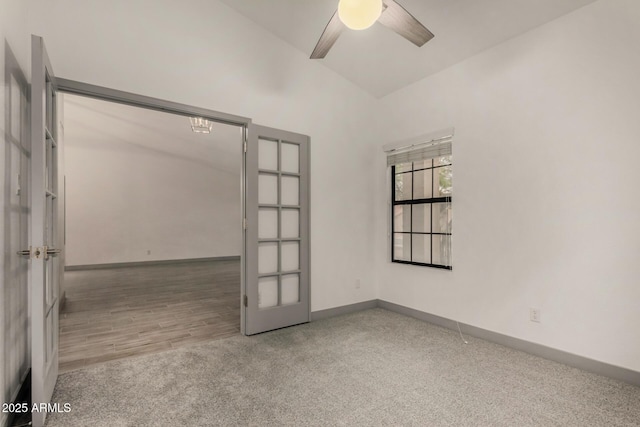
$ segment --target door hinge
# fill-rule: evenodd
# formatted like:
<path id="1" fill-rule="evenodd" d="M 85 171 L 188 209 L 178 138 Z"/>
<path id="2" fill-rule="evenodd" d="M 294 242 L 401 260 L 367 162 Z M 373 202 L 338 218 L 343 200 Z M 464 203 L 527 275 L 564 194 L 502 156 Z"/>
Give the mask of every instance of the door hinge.
<path id="1" fill-rule="evenodd" d="M 246 230 L 247 228 L 247 219 L 245 218 L 243 218 L 243 229 Z"/>
<path id="2" fill-rule="evenodd" d="M 244 295 L 243 300 L 244 307 L 248 307 L 248 299 L 247 295 Z"/>
<path id="3" fill-rule="evenodd" d="M 243 144 L 243 147 L 244 153 L 247 153 L 247 142 L 246 140 Z"/>

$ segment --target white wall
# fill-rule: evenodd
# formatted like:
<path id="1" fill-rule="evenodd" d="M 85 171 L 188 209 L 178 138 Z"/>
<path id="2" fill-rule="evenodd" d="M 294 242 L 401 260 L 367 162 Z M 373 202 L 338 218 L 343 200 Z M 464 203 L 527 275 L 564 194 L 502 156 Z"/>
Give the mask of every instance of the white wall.
<path id="1" fill-rule="evenodd" d="M 312 311 L 375 299 L 372 265 L 374 240 L 372 202 L 374 187 L 369 171 L 374 152 L 368 144 L 374 134 L 370 125 L 374 107 L 373 98 L 344 79 L 222 4 L 214 0 L 88 2 L 81 0 L 30 1 L 32 9 L 30 31 L 44 37 L 57 75 L 66 78 L 249 117 L 256 123 L 311 135 L 311 251 Z M 355 288 L 356 278 L 361 280 L 361 288 Z M 193 10 L 202 11 L 199 17 L 194 15 Z"/>
<path id="2" fill-rule="evenodd" d="M 14 105 L 18 97 L 10 85 L 6 85 L 5 51 L 7 46 L 12 51 L 24 73 L 28 76 L 29 56 L 29 41 L 26 30 L 26 5 L 20 0 L 0 0 L 0 171 L 0 200 L 2 204 L 0 211 L 0 245 L 2 252 L 0 262 L 0 401 L 9 403 L 15 396 L 28 369 L 29 361 L 29 351 L 27 314 L 28 310 L 26 276 L 26 262 L 19 260 L 15 254 L 21 244 L 19 232 L 20 207 L 20 198 L 14 194 L 20 155 L 14 138 L 6 138 L 6 131 L 16 136 L 16 115 L 14 110 L 10 114 L 13 124 L 5 122 L 7 117 L 6 106 L 7 97 L 12 97 Z M 7 413 L 0 413 L 0 425 L 5 425 Z"/>
<path id="3" fill-rule="evenodd" d="M 241 252 L 241 157 L 242 141 L 241 128 L 217 123 L 211 134 L 193 134 L 187 117 L 65 94 L 65 135 L 67 191 L 67 266 L 146 261 L 239 256 Z"/>
<path id="4" fill-rule="evenodd" d="M 600 1 L 492 49 L 376 102 L 351 84 L 216 1 L 193 0 L 178 3 L 169 1 L 89 2 L 77 0 L 34 1 L 30 31 L 44 36 L 58 76 L 250 117 L 258 123 L 308 134 L 312 137 L 312 311 L 378 298 L 616 365 L 640 371 L 640 340 L 634 328 L 640 322 L 638 278 L 640 274 L 637 182 L 640 177 L 637 169 L 640 98 L 639 68 L 640 6 L 636 0 Z M 386 187 L 382 144 L 455 125 L 454 271 L 450 272 L 388 263 Z M 530 306 L 542 309 L 542 323 L 536 325 L 528 320 Z M 200 19 L 193 19 L 193 10 L 202 10 Z M 354 288 L 356 278 L 363 280 L 361 289 Z"/>
<path id="5" fill-rule="evenodd" d="M 640 372 L 640 285 L 640 251 L 639 196 L 640 120 L 640 2 L 633 0 L 601 0 L 384 98 L 380 103 L 379 130 L 386 143 L 453 126 L 457 129 L 454 144 L 454 268 L 452 272 L 390 263 L 386 233 L 388 187 L 382 150 L 376 146 L 376 237 L 377 292 L 381 299 Z M 542 323 L 529 322 L 529 307 L 541 309 Z"/>

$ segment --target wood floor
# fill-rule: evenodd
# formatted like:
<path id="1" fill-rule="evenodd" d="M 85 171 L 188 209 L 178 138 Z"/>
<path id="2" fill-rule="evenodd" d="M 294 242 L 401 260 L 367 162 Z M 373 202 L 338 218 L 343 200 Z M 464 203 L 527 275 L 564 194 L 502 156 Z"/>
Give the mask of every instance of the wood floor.
<path id="1" fill-rule="evenodd" d="M 63 372 L 111 360 L 171 349 L 189 344 L 240 334 L 240 261 L 203 261 L 196 262 L 65 272 L 66 302 L 60 317 L 59 370 Z"/>

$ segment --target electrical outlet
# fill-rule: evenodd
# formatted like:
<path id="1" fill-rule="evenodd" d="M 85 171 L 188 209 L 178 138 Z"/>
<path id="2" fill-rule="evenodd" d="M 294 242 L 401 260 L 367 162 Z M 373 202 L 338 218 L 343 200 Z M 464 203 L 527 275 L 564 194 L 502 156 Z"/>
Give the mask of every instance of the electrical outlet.
<path id="1" fill-rule="evenodd" d="M 356 279 L 355 283 L 355 287 L 356 289 L 360 289 L 361 285 L 361 283 L 360 279 Z"/>
<path id="2" fill-rule="evenodd" d="M 151 254 L 151 250 L 147 250 L 147 255 L 150 255 Z"/>
<path id="3" fill-rule="evenodd" d="M 540 309 L 536 308 L 530 308 L 530 321 L 538 323 L 540 323 L 541 319 L 540 318 Z"/>

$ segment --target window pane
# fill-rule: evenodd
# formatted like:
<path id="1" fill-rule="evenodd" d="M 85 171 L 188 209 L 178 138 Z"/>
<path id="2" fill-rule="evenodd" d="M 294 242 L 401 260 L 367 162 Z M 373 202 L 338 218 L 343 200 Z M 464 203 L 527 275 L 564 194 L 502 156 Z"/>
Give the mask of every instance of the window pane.
<path id="1" fill-rule="evenodd" d="M 281 271 L 294 271 L 299 269 L 300 251 L 298 242 L 283 242 L 281 248 Z"/>
<path id="2" fill-rule="evenodd" d="M 396 260 L 407 261 L 411 261 L 411 256 L 410 252 L 411 248 L 411 235 L 407 233 L 407 234 L 394 233 L 394 254 L 393 259 Z"/>
<path id="3" fill-rule="evenodd" d="M 297 144 L 281 143 L 281 170 L 285 172 L 298 173 L 299 171 L 299 147 Z"/>
<path id="4" fill-rule="evenodd" d="M 395 173 L 400 173 L 410 171 L 412 166 L 412 163 L 408 162 L 410 163 L 403 163 L 395 165 Z"/>
<path id="5" fill-rule="evenodd" d="M 451 233 L 452 221 L 452 216 L 451 203 L 434 203 L 432 209 L 433 207 L 433 233 Z"/>
<path id="6" fill-rule="evenodd" d="M 412 173 L 403 173 L 395 176 L 395 201 L 404 200 L 412 200 Z"/>
<path id="7" fill-rule="evenodd" d="M 412 206 L 413 211 L 412 218 L 412 232 L 431 232 L 431 204 L 418 204 Z"/>
<path id="8" fill-rule="evenodd" d="M 18 81 L 12 73 L 11 75 L 11 113 L 11 118 L 10 127 L 12 136 L 17 140 L 21 140 L 22 128 L 21 124 L 22 114 L 22 99 L 20 85 Z"/>
<path id="9" fill-rule="evenodd" d="M 410 232 L 411 222 L 411 205 L 400 205 L 398 206 L 394 206 L 394 231 L 399 232 Z"/>
<path id="10" fill-rule="evenodd" d="M 283 209 L 281 215 L 281 237 L 286 238 L 296 238 L 300 236 L 299 229 L 299 210 L 295 209 Z"/>
<path id="11" fill-rule="evenodd" d="M 412 240 L 413 262 L 431 264 L 431 234 L 422 235 L 424 234 L 412 234 Z"/>
<path id="12" fill-rule="evenodd" d="M 278 204 L 278 179 L 277 175 L 263 174 L 259 174 L 258 193 L 259 204 Z"/>
<path id="13" fill-rule="evenodd" d="M 278 170 L 278 146 L 277 142 L 268 140 L 259 139 L 258 148 L 258 157 L 259 169 L 272 170 Z"/>
<path id="14" fill-rule="evenodd" d="M 434 159 L 434 166 L 449 165 L 452 163 L 451 160 L 451 155 L 447 156 L 445 156 L 439 157 Z"/>
<path id="15" fill-rule="evenodd" d="M 260 208 L 258 215 L 258 237 L 262 239 L 273 238 L 278 238 L 278 210 L 276 209 Z"/>
<path id="16" fill-rule="evenodd" d="M 258 273 L 263 274 L 276 273 L 278 270 L 278 243 L 260 243 L 258 249 Z"/>
<path id="17" fill-rule="evenodd" d="M 445 235 L 433 235 L 433 262 L 431 263 L 438 265 L 451 266 L 451 236 Z"/>
<path id="18" fill-rule="evenodd" d="M 281 198 L 282 199 L 281 203 L 284 205 L 299 205 L 299 178 L 295 177 L 283 176 L 281 180 L 282 191 Z"/>
<path id="19" fill-rule="evenodd" d="M 291 275 L 283 275 L 281 281 L 281 301 L 282 305 L 290 304 L 299 302 L 299 274 L 293 274 Z"/>
<path id="20" fill-rule="evenodd" d="M 434 169 L 434 187 L 433 191 L 434 197 L 443 197 L 452 195 L 452 171 L 451 166 L 447 166 Z"/>
<path id="21" fill-rule="evenodd" d="M 406 262 L 414 264 L 451 267 L 452 203 L 452 155 L 432 159 L 400 164 L 393 167 L 394 197 L 392 209 L 392 261 Z M 446 200 L 448 202 L 434 203 L 438 198 Z"/>
<path id="22" fill-rule="evenodd" d="M 425 160 L 416 162 L 414 162 L 413 167 L 414 170 L 424 169 L 427 168 L 431 168 L 432 166 L 432 161 L 430 158 L 429 160 Z"/>
<path id="23" fill-rule="evenodd" d="M 266 277 L 258 279 L 258 308 L 265 308 L 274 307 L 278 305 L 278 277 Z"/>
<path id="24" fill-rule="evenodd" d="M 432 172 L 431 168 L 426 170 L 414 172 L 414 188 L 413 199 L 419 199 L 432 198 Z"/>

